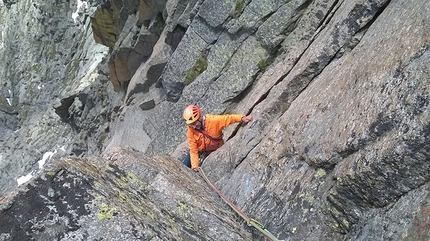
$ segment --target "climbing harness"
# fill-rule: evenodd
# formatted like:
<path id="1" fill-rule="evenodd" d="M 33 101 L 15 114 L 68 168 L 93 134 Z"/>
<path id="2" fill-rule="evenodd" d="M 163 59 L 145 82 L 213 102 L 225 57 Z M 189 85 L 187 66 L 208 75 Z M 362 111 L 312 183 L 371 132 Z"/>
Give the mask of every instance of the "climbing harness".
<path id="1" fill-rule="evenodd" d="M 207 133 L 203 130 L 201 130 L 197 129 L 197 131 L 201 133 L 203 135 L 204 139 L 205 150 L 208 151 L 213 151 L 217 149 L 221 146 L 222 146 L 224 142 L 223 140 L 223 136 L 217 137 L 218 138 L 213 137 Z M 209 147 L 206 147 L 206 142 L 205 138 L 207 138 L 209 139 L 211 143 Z"/>
<path id="2" fill-rule="evenodd" d="M 199 174 L 210 187 L 228 204 L 235 212 L 245 220 L 248 226 L 252 226 L 258 230 L 265 236 L 271 240 L 274 241 L 280 241 L 266 229 L 265 229 L 263 224 L 260 222 L 256 220 L 249 217 L 243 212 L 232 202 L 217 189 L 209 180 L 201 168 L 197 168 Z"/>

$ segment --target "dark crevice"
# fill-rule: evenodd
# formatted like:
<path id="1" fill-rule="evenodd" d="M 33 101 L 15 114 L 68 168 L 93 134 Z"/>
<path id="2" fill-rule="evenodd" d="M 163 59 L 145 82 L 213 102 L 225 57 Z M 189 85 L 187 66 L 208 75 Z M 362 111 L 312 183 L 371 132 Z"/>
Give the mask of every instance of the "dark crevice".
<path id="1" fill-rule="evenodd" d="M 257 31 L 259 27 L 257 27 L 253 29 L 243 29 L 239 30 L 237 34 L 234 35 L 234 38 L 237 39 L 241 37 L 242 35 L 247 34 L 251 34 Z M 265 94 L 261 96 L 257 102 L 248 111 L 248 113 L 251 113 L 253 108 L 267 97 L 273 87 L 273 85 Z M 232 101 L 233 103 L 237 102 L 241 99 L 243 98 L 243 93 L 248 92 L 249 92 L 252 85 L 251 85 L 246 88 L 248 89 L 241 93 L 240 94 L 240 95 L 231 100 L 227 100 L 226 102 L 228 101 Z M 307 1 L 297 8 L 300 11 L 304 9 L 311 4 L 312 1 Z M 274 53 L 278 52 L 281 47 L 280 43 L 279 45 L 272 50 L 268 51 L 271 52 L 270 56 L 274 56 Z M 289 71 L 283 75 L 279 79 L 274 85 L 274 86 L 280 82 L 288 75 L 290 71 Z M 275 61 L 275 57 L 269 57 L 268 59 L 269 61 L 267 65 L 269 65 Z M 227 62 L 223 68 L 220 72 L 220 75 L 217 77 L 221 76 L 224 70 L 228 65 L 229 61 L 227 61 Z M 264 17 L 263 19 L 266 19 L 270 17 L 274 12 Z M 304 51 L 296 61 L 295 61 L 294 65 L 296 64 L 305 51 Z M 235 52 L 240 48 L 236 48 L 234 52 L 233 52 L 231 56 L 234 56 Z M 233 136 L 237 133 L 237 129 L 233 132 Z M 295 21 L 295 22 L 290 25 L 294 26 L 298 20 Z M 218 79 L 213 77 L 212 81 L 216 81 Z M 243 43 L 247 38 L 247 37 L 242 40 Z M 206 94 L 205 94 L 201 98 L 205 98 Z M 259 73 L 257 73 L 257 75 L 253 78 L 255 79 Z M 219 36 L 223 33 L 221 32 L 220 32 Z M 261 25 L 264 21 L 261 21 Z M 201 20 L 204 21 L 204 19 Z"/>
<path id="2" fill-rule="evenodd" d="M 384 11 L 391 1 L 392 0 L 387 0 L 383 5 L 379 7 L 378 6 L 374 6 L 377 8 L 376 12 L 371 20 L 367 23 L 366 24 L 362 29 L 366 29 L 367 30 L 376 20 L 382 13 Z"/>
<path id="3" fill-rule="evenodd" d="M 358 29 L 353 36 L 351 36 L 350 40 L 344 44 L 341 48 L 336 54 L 336 59 L 338 59 L 342 57 L 345 51 L 350 51 L 355 48 L 364 36 L 367 31 L 370 27 L 384 10 L 390 2 L 391 1 L 387 1 L 381 7 L 375 6 L 371 6 L 376 8 L 377 9 L 375 13 L 371 19 L 362 27 Z M 351 18 L 354 19 L 359 19 L 359 17 L 357 16 Z"/>
<path id="4" fill-rule="evenodd" d="M 321 22 L 322 23 L 319 28 L 315 31 L 317 33 L 313 35 L 313 36 L 309 41 L 307 48 L 303 51 L 301 53 L 291 66 L 296 66 L 296 64 L 300 61 L 302 57 L 306 52 L 310 46 L 311 46 L 315 39 L 318 35 L 331 19 L 341 4 L 341 2 L 338 6 L 339 1 L 335 1 L 328 12 L 329 12 Z M 274 85 L 274 86 L 280 83 L 291 71 L 294 67 L 289 70 L 289 71 L 282 75 Z M 272 90 L 270 89 L 267 91 L 269 92 Z"/>
<path id="5" fill-rule="evenodd" d="M 328 203 L 327 205 L 329 205 L 342 215 L 337 214 L 337 217 L 336 214 L 335 216 L 333 211 L 329 211 L 328 213 L 333 220 L 339 225 L 336 226 L 338 226 L 334 231 L 338 232 L 342 234 L 346 234 L 348 232 L 347 231 L 343 225 L 340 225 L 344 222 L 342 222 L 347 216 L 347 215 L 344 211 L 343 207 L 337 202 L 336 201 L 335 197 L 331 195 L 328 195 L 326 199 Z"/>
<path id="6" fill-rule="evenodd" d="M 181 26 L 177 25 L 173 31 L 171 31 L 167 32 L 167 37 L 166 35 L 165 43 L 170 46 L 171 46 L 173 51 L 176 49 L 179 43 L 182 39 L 185 34 L 186 30 L 186 29 Z"/>
<path id="7" fill-rule="evenodd" d="M 304 74 L 299 75 L 298 78 L 301 79 L 311 77 L 306 85 L 300 91 L 297 96 L 299 96 L 309 85 L 324 69 L 328 65 L 335 60 L 341 56 L 343 49 L 339 48 L 335 54 L 327 61 L 323 61 L 328 57 L 323 55 L 317 59 L 321 59 L 322 61 L 315 62 L 309 65 L 308 70 L 310 71 L 304 71 Z M 379 16 L 388 4 L 389 2 L 388 0 L 382 7 L 378 8 L 378 10 L 374 17 L 371 21 L 365 25 L 365 27 L 358 29 L 354 36 L 355 36 L 362 31 L 366 31 L 371 24 L 376 20 L 377 16 Z M 309 48 L 316 37 L 330 20 L 332 16 L 327 19 L 323 25 L 321 25 L 321 28 L 316 35 L 314 35 L 308 46 Z M 336 7 L 335 5 L 339 2 L 337 2 L 333 5 L 331 10 L 336 9 L 333 13 L 339 8 L 340 4 Z M 296 64 L 301 58 L 307 49 L 298 57 Z M 353 48 L 359 43 L 357 42 L 351 47 Z M 361 40 L 362 35 L 359 39 Z"/>
<path id="8" fill-rule="evenodd" d="M 54 107 L 55 111 L 55 113 L 59 116 L 62 121 L 70 125 L 73 131 L 74 130 L 78 134 L 81 128 L 81 127 L 78 126 L 77 121 L 81 115 L 87 103 L 87 101 L 88 95 L 83 93 L 82 93 L 78 95 L 73 95 L 68 97 L 61 100 L 61 105 L 57 106 Z"/>
<path id="9" fill-rule="evenodd" d="M 306 1 L 299 6 L 298 6 L 296 10 L 299 12 L 306 9 L 310 6 L 310 4 L 314 2 L 313 0 L 308 0 Z"/>
<path id="10" fill-rule="evenodd" d="M 321 73 L 328 64 L 332 62 L 339 57 L 339 53 L 343 50 L 341 48 L 328 60 L 324 60 L 329 56 L 321 56 L 318 61 L 311 64 L 307 68 L 308 70 L 299 75 L 294 78 L 295 80 L 299 80 L 308 79 L 308 81 L 301 82 L 306 84 L 298 88 L 299 90 L 295 96 L 299 96 L 309 85 L 313 80 L 317 76 Z M 332 6 L 330 10 L 331 14 L 326 15 L 326 18 L 322 21 L 324 24 L 320 26 L 319 33 L 331 19 L 341 4 L 337 0 Z M 250 113 L 254 107 L 263 101 L 268 95 L 274 86 L 278 84 L 289 74 L 291 70 L 290 70 L 279 78 L 273 86 L 263 95 L 259 99 L 252 107 L 248 113 Z M 338 152 L 339 156 L 344 158 L 358 151 L 359 147 L 352 147 Z M 357 32 L 359 34 L 364 31 L 363 35 L 368 27 L 375 21 L 376 17 L 373 18 L 373 19 Z M 379 125 L 374 127 L 374 131 L 375 135 L 381 132 L 387 128 Z M 332 170 L 335 166 L 334 162 L 333 164 L 326 165 L 320 166 L 327 170 Z M 383 7 L 379 9 L 377 14 L 374 16 L 378 16 L 385 8 L 388 3 L 386 3 Z M 306 51 L 305 49 L 300 55 L 295 62 L 293 66 L 298 62 Z M 240 127 L 239 125 L 233 132 L 231 137 L 229 139 L 236 135 Z M 314 35 L 308 45 L 308 49 L 309 48 L 317 35 Z M 359 41 L 353 45 L 351 49 L 357 45 Z M 320 59 L 323 61 L 319 61 Z M 294 80 L 291 82 L 295 82 Z"/>
<path id="11" fill-rule="evenodd" d="M 318 36 L 331 20 L 336 12 L 343 2 L 343 1 L 339 3 L 339 1 L 337 0 L 331 6 L 328 12 L 321 21 L 320 24 L 320 25 L 315 32 L 311 39 L 312 40 L 309 45 L 313 42 L 314 39 Z"/>
<path id="12" fill-rule="evenodd" d="M 199 21 L 203 25 L 207 27 L 208 28 L 208 32 L 213 32 L 217 37 L 214 38 L 215 40 L 211 42 L 205 42 L 209 45 L 211 45 L 215 42 L 216 42 L 219 37 L 222 33 L 226 32 L 226 29 L 225 29 L 221 26 L 212 27 L 204 18 L 198 15 L 197 15 L 193 21 L 195 22 Z M 207 38 L 199 34 L 201 32 L 197 31 L 192 31 L 203 40 L 207 41 Z"/>

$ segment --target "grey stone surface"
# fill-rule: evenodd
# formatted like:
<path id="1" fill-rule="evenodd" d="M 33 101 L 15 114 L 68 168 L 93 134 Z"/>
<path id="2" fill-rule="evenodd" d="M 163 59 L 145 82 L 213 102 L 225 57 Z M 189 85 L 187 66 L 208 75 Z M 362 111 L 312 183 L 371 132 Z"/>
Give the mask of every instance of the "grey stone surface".
<path id="1" fill-rule="evenodd" d="M 254 122 L 229 126 L 224 132 L 225 145 L 205 158 L 202 168 L 216 187 L 249 216 L 258 220 L 280 240 L 428 240 L 430 227 L 428 184 L 430 152 L 429 127 L 430 2 L 417 0 L 287 1 L 219 1 L 199 0 L 143 1 L 123 1 L 92 2 L 82 7 L 75 21 L 71 18 L 77 3 L 58 1 L 0 2 L 1 31 L 0 61 L 0 159 L 1 175 L 0 204 L 1 240 L 97 240 L 103 237 L 118 240 L 264 240 L 263 236 L 233 212 L 199 176 L 180 163 L 187 151 L 182 111 L 189 103 L 199 104 L 204 113 L 234 113 L 253 114 Z M 29 183 L 17 187 L 16 179 L 27 174 L 34 176 Z M 120 83 L 116 75 L 120 63 L 126 67 Z M 109 65 L 109 60 L 118 60 L 117 65 Z M 104 42 L 110 49 L 95 42 Z"/>
<path id="2" fill-rule="evenodd" d="M 65 158 L 58 160 L 55 165 L 49 167 L 50 171 L 34 179 L 14 195 L 2 200 L 2 214 L 0 218 L 2 229 L 1 240 L 97 240 L 101 238 L 111 240 L 168 240 L 174 238 L 178 240 L 251 240 L 251 234 L 247 232 L 245 225 L 237 225 L 236 218 L 231 210 L 226 209 L 226 205 L 218 201 L 219 197 L 203 184 L 203 180 L 199 180 L 197 174 L 191 171 L 187 175 L 186 167 L 181 163 L 165 157 L 159 157 L 155 160 L 129 148 L 111 150 L 102 157 L 77 159 Z M 201 193 L 197 196 L 188 194 L 191 189 Z M 26 203 L 32 203 L 31 207 Z"/>
<path id="3" fill-rule="evenodd" d="M 94 43 L 89 17 L 95 10 L 95 6 L 81 7 L 78 17 L 74 20 L 71 15 L 76 11 L 76 2 L 56 1 L 37 1 L 30 4 L 20 1 L 12 4 L 7 8 L 1 8 L 1 24 L 2 33 L 0 55 L 2 60 L 0 64 L 0 78 L 1 86 L 8 95 L 1 98 L 9 98 L 11 102 L 1 109 L 1 119 L 7 119 L 0 144 L 1 160 L 0 164 L 2 176 L 0 183 L 0 193 L 3 195 L 17 184 L 16 179 L 38 169 L 38 161 L 42 160 L 45 153 L 56 151 L 57 155 L 65 148 L 67 153 L 98 152 L 93 147 L 98 148 L 100 142 L 98 132 L 107 121 L 109 116 L 107 112 L 119 97 L 110 95 L 112 86 L 106 85 L 108 78 L 103 73 L 103 68 L 99 66 L 107 52 L 107 47 Z M 62 106 L 60 112 L 67 114 L 60 117 L 54 108 Z M 81 103 L 76 110 L 77 102 L 73 104 L 75 99 Z M 85 123 L 79 123 L 83 119 L 89 120 Z M 79 128 L 83 133 L 75 133 Z"/>

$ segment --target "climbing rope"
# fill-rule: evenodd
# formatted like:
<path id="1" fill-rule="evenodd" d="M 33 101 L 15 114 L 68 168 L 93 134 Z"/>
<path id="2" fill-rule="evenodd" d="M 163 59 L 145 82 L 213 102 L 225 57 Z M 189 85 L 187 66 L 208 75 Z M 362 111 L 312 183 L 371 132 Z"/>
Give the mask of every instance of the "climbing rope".
<path id="1" fill-rule="evenodd" d="M 266 229 L 265 229 L 263 224 L 260 222 L 256 220 L 249 217 L 243 212 L 232 202 L 217 189 L 209 180 L 201 168 L 197 168 L 199 174 L 210 187 L 228 204 L 235 212 L 245 220 L 248 226 L 252 226 L 258 230 L 265 236 L 271 240 L 274 241 L 280 241 Z"/>

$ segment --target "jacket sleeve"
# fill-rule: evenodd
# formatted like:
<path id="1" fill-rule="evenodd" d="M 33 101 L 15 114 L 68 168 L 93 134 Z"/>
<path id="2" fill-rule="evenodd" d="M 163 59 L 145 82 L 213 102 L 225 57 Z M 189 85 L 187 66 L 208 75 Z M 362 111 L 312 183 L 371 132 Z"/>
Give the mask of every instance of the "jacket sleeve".
<path id="1" fill-rule="evenodd" d="M 199 161 L 198 150 L 198 145 L 196 141 L 193 137 L 192 133 L 189 130 L 187 133 L 188 144 L 190 151 L 191 168 L 193 169 L 198 168 Z"/>
<path id="2" fill-rule="evenodd" d="M 246 115 L 238 114 L 226 114 L 222 115 L 213 115 L 213 118 L 217 121 L 215 121 L 218 125 L 216 128 L 221 131 L 223 129 L 227 127 L 228 125 L 240 122 L 242 121 L 242 118 Z"/>

